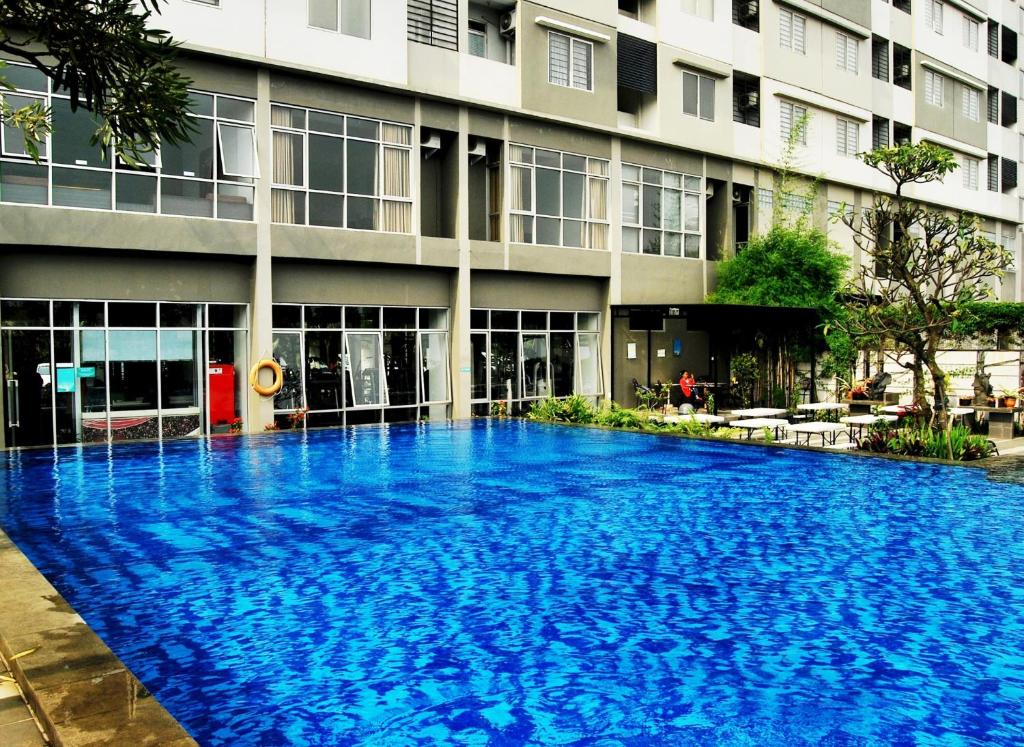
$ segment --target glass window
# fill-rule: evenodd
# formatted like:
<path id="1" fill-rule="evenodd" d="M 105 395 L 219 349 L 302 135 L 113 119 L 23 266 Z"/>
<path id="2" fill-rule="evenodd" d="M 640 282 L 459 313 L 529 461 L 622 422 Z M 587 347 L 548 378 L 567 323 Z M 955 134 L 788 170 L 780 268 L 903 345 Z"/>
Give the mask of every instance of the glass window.
<path id="1" fill-rule="evenodd" d="M 221 169 L 226 176 L 250 178 L 256 178 L 258 174 L 254 132 L 252 128 L 222 123 L 218 123 L 218 131 L 221 160 Z"/>
<path id="2" fill-rule="evenodd" d="M 446 332 L 423 332 L 420 337 L 422 381 L 421 385 L 422 395 L 421 401 L 426 403 L 444 402 L 450 400 L 449 384 L 448 345 Z"/>
<path id="3" fill-rule="evenodd" d="M 383 369 L 381 346 L 381 334 L 377 332 L 345 332 L 345 339 L 347 352 L 348 384 L 350 388 L 352 405 L 356 407 L 386 404 L 383 397 L 381 373 Z"/>
<path id="4" fill-rule="evenodd" d="M 714 98 L 715 82 L 713 78 L 695 73 L 689 72 L 683 72 L 683 110 L 685 114 L 711 121 L 714 121 Z"/>
<path id="5" fill-rule="evenodd" d="M 29 153 L 25 141 L 25 135 L 22 129 L 9 124 L 5 121 L 0 129 L 0 137 L 2 137 L 2 155 L 28 157 Z M 12 110 L 16 110 L 35 105 L 45 108 L 46 104 L 46 98 L 41 96 L 31 96 L 4 92 L 4 100 Z M 48 144 L 45 139 L 35 145 L 41 159 L 46 159 L 48 155 Z M 10 70 L 18 68 L 8 67 L 3 69 L 5 74 Z"/>
<path id="6" fill-rule="evenodd" d="M 114 412 L 123 411 L 157 409 L 157 377 L 156 332 L 152 330 L 110 330 L 109 335 L 110 410 Z"/>
<path id="7" fill-rule="evenodd" d="M 125 173 L 119 173 L 115 175 L 116 187 L 116 209 L 123 211 L 151 213 L 157 212 L 157 177 L 145 175 Z"/>
<path id="8" fill-rule="evenodd" d="M 82 107 L 72 112 L 70 100 L 54 97 L 51 104 L 53 133 L 52 137 L 53 161 L 57 163 L 79 166 L 102 167 L 109 167 L 109 158 L 102 147 L 91 145 L 90 141 L 99 125 L 92 114 Z"/>
<path id="9" fill-rule="evenodd" d="M 701 178 L 650 168 L 641 168 L 625 164 L 623 168 L 623 252 L 676 256 L 699 257 L 701 223 L 700 208 L 702 197 Z M 696 247 L 696 253 L 686 254 L 685 246 Z M 693 233 L 692 237 L 684 236 L 682 232 Z M 627 177 L 632 177 L 634 181 L 627 181 Z"/>
<path id="10" fill-rule="evenodd" d="M 3 202 L 44 205 L 48 203 L 48 166 L 24 163 L 0 162 L 0 198 Z"/>
<path id="11" fill-rule="evenodd" d="M 593 43 L 556 32 L 548 32 L 549 46 L 549 83 L 556 85 L 588 91 L 593 90 Z"/>
<path id="12" fill-rule="evenodd" d="M 161 149 L 162 174 L 207 179 L 213 179 L 213 120 L 196 119 L 192 122 L 195 131 L 191 134 L 189 141 L 175 144 L 164 144 Z"/>
<path id="13" fill-rule="evenodd" d="M 112 206 L 112 175 L 110 171 L 87 170 L 61 167 L 54 167 L 52 171 L 52 205 L 59 206 L 105 210 L 110 210 Z"/>

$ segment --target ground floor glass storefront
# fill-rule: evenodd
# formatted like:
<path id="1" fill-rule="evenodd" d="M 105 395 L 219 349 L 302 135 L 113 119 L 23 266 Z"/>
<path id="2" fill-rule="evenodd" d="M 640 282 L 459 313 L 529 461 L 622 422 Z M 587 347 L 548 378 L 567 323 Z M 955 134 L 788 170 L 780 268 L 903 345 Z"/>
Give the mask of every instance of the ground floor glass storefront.
<path id="1" fill-rule="evenodd" d="M 6 446 L 29 446 L 163 437 L 170 438 L 244 428 L 248 306 L 241 304 L 5 299 L 0 300 L 0 347 L 4 384 L 4 430 Z"/>
<path id="2" fill-rule="evenodd" d="M 509 414 L 527 411 L 531 402 L 551 396 L 562 397 L 576 393 L 595 398 L 601 394 L 600 331 L 600 314 L 595 312 L 577 312 L 483 309 L 473 309 L 471 313 L 472 383 L 472 408 L 475 415 L 491 414 L 494 403 L 504 402 Z"/>
<path id="3" fill-rule="evenodd" d="M 441 420 L 448 418 L 451 399 L 449 368 L 448 309 L 439 308 L 281 304 L 273 304 L 273 357 L 282 367 L 283 386 L 274 399 L 275 419 L 279 427 L 290 427 L 296 423 L 295 412 L 309 410 L 302 421 L 311 427 L 409 421 L 422 419 Z"/>

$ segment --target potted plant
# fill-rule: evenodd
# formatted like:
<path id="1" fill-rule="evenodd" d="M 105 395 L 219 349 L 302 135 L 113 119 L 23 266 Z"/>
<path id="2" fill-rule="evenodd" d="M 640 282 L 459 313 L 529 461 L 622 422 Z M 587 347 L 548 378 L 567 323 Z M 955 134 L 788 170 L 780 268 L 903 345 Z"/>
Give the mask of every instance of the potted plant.
<path id="1" fill-rule="evenodd" d="M 1016 389 L 1005 389 L 1001 391 L 1001 395 L 1003 406 L 1010 408 L 1015 408 L 1017 404 L 1018 396 L 1020 390 Z"/>

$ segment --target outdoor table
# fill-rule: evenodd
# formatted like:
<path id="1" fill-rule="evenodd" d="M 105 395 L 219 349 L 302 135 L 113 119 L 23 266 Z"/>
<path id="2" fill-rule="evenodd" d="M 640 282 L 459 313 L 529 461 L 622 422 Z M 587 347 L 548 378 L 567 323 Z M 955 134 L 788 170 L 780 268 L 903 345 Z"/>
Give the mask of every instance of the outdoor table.
<path id="1" fill-rule="evenodd" d="M 1014 423 L 1017 413 L 1021 412 L 1021 407 L 1011 408 L 996 408 L 984 406 L 974 408 L 977 413 L 987 413 L 989 425 L 989 432 L 988 437 L 993 440 L 1008 440 L 1014 438 Z"/>
<path id="2" fill-rule="evenodd" d="M 663 422 L 670 423 L 676 423 L 691 420 L 698 423 L 713 425 L 719 424 L 725 422 L 725 417 L 704 413 L 692 412 L 679 415 L 666 415 Z"/>
<path id="3" fill-rule="evenodd" d="M 847 403 L 833 402 L 818 402 L 816 403 L 798 404 L 797 409 L 803 411 L 814 411 L 812 412 L 843 410 L 849 409 Z"/>
<path id="4" fill-rule="evenodd" d="M 949 413 L 952 418 L 963 418 L 974 413 L 974 408 L 970 407 L 954 407 L 949 409 Z"/>
<path id="5" fill-rule="evenodd" d="M 825 447 L 827 438 L 829 444 L 834 445 L 835 444 L 838 433 L 846 430 L 847 426 L 841 423 L 832 423 L 816 421 L 817 422 L 804 423 L 790 426 L 788 429 L 791 433 L 797 434 L 796 439 L 797 445 L 800 445 L 800 434 L 806 434 L 806 445 L 810 446 L 810 440 L 812 435 L 820 435 L 822 439 L 822 448 Z"/>
<path id="6" fill-rule="evenodd" d="M 739 427 L 747 430 L 747 438 L 750 439 L 754 430 L 759 430 L 764 428 L 768 428 L 774 430 L 775 438 L 778 440 L 780 428 L 784 431 L 789 425 L 788 420 L 773 418 L 765 418 L 761 417 L 735 421 L 729 423 L 730 427 Z"/>
<path id="7" fill-rule="evenodd" d="M 786 414 L 786 410 L 782 408 L 769 408 L 763 407 L 756 408 L 733 410 L 730 412 L 743 418 L 770 418 L 774 416 Z"/>
<path id="8" fill-rule="evenodd" d="M 840 423 L 850 426 L 850 434 L 852 438 L 853 427 L 856 426 L 858 430 L 858 438 L 861 436 L 864 426 L 870 426 L 880 422 L 893 423 L 898 420 L 898 416 L 890 414 L 880 415 L 864 414 L 844 417 L 840 418 Z"/>
<path id="9" fill-rule="evenodd" d="M 887 413 L 894 414 L 898 416 L 911 416 L 917 414 L 917 407 L 912 404 L 902 405 L 899 404 L 895 405 L 882 406 L 881 411 Z"/>

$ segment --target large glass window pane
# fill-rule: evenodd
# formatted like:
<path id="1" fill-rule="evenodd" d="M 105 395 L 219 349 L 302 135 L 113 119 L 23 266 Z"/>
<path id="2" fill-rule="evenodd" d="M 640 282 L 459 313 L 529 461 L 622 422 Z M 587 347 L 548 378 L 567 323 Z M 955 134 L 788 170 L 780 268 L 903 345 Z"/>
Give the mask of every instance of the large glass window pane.
<path id="1" fill-rule="evenodd" d="M 541 311 L 523 311 L 521 314 L 521 327 L 525 330 L 546 330 L 548 327 L 548 316 L 547 312 Z"/>
<path id="2" fill-rule="evenodd" d="M 209 179 L 213 179 L 213 124 L 211 120 L 197 118 L 191 121 L 195 129 L 189 136 L 190 141 L 175 144 L 165 143 L 161 146 L 162 174 Z"/>
<path id="3" fill-rule="evenodd" d="M 47 77 L 39 70 L 30 66 L 14 64 L 7 64 L 4 69 L 3 74 L 8 83 L 16 89 L 41 92 L 45 93 L 49 90 Z"/>
<path id="4" fill-rule="evenodd" d="M 32 204 L 48 204 L 48 178 L 47 167 L 43 165 L 20 163 L 0 162 L 0 201 L 13 203 Z"/>
<path id="5" fill-rule="evenodd" d="M 661 226 L 662 216 L 661 198 L 662 190 L 658 187 L 644 186 L 643 191 L 643 226 L 648 227 L 657 228 Z"/>
<path id="6" fill-rule="evenodd" d="M 207 308 L 208 327 L 236 328 L 241 329 L 246 328 L 248 323 L 247 316 L 247 307 L 242 304 L 209 304 Z"/>
<path id="7" fill-rule="evenodd" d="M 688 258 L 700 258 L 700 235 L 686 235 L 684 241 L 684 256 Z"/>
<path id="8" fill-rule="evenodd" d="M 279 189 L 272 189 L 271 194 L 271 222 L 280 223 L 302 225 L 306 223 L 305 207 L 306 203 L 306 194 L 302 191 Z"/>
<path id="9" fill-rule="evenodd" d="M 307 405 L 312 410 L 336 410 L 342 408 L 344 402 L 342 377 L 345 366 L 342 348 L 342 332 L 316 331 L 305 334 L 306 390 Z"/>
<path id="10" fill-rule="evenodd" d="M 669 230 L 677 231 L 682 229 L 682 194 L 679 190 L 667 189 L 664 192 L 664 206 L 663 227 Z"/>
<path id="11" fill-rule="evenodd" d="M 713 79 L 705 77 L 701 77 L 700 82 L 700 117 L 707 120 L 714 120 L 714 96 L 715 84 Z"/>
<path id="12" fill-rule="evenodd" d="M 157 180 L 155 176 L 124 173 L 117 173 L 115 177 L 116 181 L 116 209 L 124 211 L 155 213 L 157 209 Z"/>
<path id="13" fill-rule="evenodd" d="M 344 143 L 343 139 L 319 135 L 309 135 L 310 189 L 339 192 L 344 191 L 343 178 L 344 155 L 343 151 Z"/>
<path id="14" fill-rule="evenodd" d="M 341 228 L 344 224 L 344 199 L 341 195 L 309 193 L 309 225 Z"/>
<path id="15" fill-rule="evenodd" d="M 379 329 L 381 325 L 380 308 L 373 306 L 349 306 L 345 308 L 345 326 L 349 329 Z"/>
<path id="16" fill-rule="evenodd" d="M 585 238 L 586 224 L 579 221 L 563 220 L 563 235 L 562 246 L 569 247 L 583 247 Z"/>
<path id="17" fill-rule="evenodd" d="M 661 253 L 661 231 L 654 229 L 643 229 L 643 239 L 642 250 L 644 254 L 654 254 L 656 255 Z"/>
<path id="18" fill-rule="evenodd" d="M 383 327 L 386 329 L 416 329 L 417 325 L 417 309 L 409 307 L 385 307 L 383 311 Z"/>
<path id="19" fill-rule="evenodd" d="M 548 381 L 548 356 L 547 335 L 523 334 L 523 375 L 524 387 L 523 394 L 524 398 L 546 397 L 551 393 Z"/>
<path id="20" fill-rule="evenodd" d="M 623 223 L 633 225 L 639 224 L 640 220 L 639 207 L 639 186 L 632 184 L 622 184 L 622 217 Z"/>
<path id="21" fill-rule="evenodd" d="M 298 329 L 302 327 L 302 307 L 298 305 L 288 304 L 274 304 L 272 308 L 272 326 L 276 329 Z"/>
<path id="22" fill-rule="evenodd" d="M 308 0 L 308 25 L 318 28 L 334 31 L 338 31 L 338 0 Z"/>
<path id="23" fill-rule="evenodd" d="M 476 400 L 486 399 L 488 394 L 487 389 L 487 374 L 488 364 L 486 346 L 487 333 L 472 333 L 471 338 L 471 366 L 472 370 L 471 399 Z"/>
<path id="24" fill-rule="evenodd" d="M 109 302 L 108 307 L 108 326 L 115 327 L 156 327 L 156 303 L 150 302 Z"/>
<path id="25" fill-rule="evenodd" d="M 386 404 L 383 400 L 381 371 L 383 367 L 380 333 L 345 333 L 348 359 L 349 375 L 348 383 L 351 388 L 351 404 L 356 407 Z"/>
<path id="26" fill-rule="evenodd" d="M 344 118 L 338 115 L 315 111 L 310 111 L 308 115 L 308 129 L 313 132 L 320 132 L 340 135 L 344 134 Z"/>
<path id="27" fill-rule="evenodd" d="M 301 357 L 301 336 L 299 332 L 274 332 L 273 337 L 273 358 L 281 366 L 283 383 L 282 387 L 274 397 L 274 410 L 293 410 L 301 408 L 303 404 Z M 300 307 L 285 307 L 297 309 Z"/>
<path id="28" fill-rule="evenodd" d="M 672 256 L 677 257 L 681 256 L 682 248 L 682 239 L 681 234 L 675 233 L 666 233 L 664 236 L 663 253 L 667 256 Z"/>
<path id="29" fill-rule="evenodd" d="M 519 329 L 519 313 L 516 311 L 496 310 L 491 312 L 491 327 L 494 329 L 500 329 L 515 330 Z"/>
<path id="30" fill-rule="evenodd" d="M 244 407 L 247 400 L 248 383 L 246 374 L 248 370 L 247 361 L 247 335 L 245 331 L 237 330 L 212 330 L 208 333 L 208 347 L 207 360 L 209 411 L 211 425 L 216 429 L 230 428 L 233 422 L 244 423 Z M 210 311 L 216 307 L 211 304 Z M 233 307 L 223 307 L 227 310 Z"/>
<path id="31" fill-rule="evenodd" d="M 512 166 L 512 173 L 511 183 L 512 193 L 512 209 L 529 212 L 532 208 L 531 169 L 519 166 Z"/>
<path id="32" fill-rule="evenodd" d="M 106 394 L 106 370 L 105 334 L 104 330 L 94 330 L 90 329 L 79 332 L 79 367 L 77 374 L 81 400 L 82 424 L 81 437 L 84 442 L 106 441 L 108 436 Z"/>
<path id="33" fill-rule="evenodd" d="M 304 136 L 296 133 L 274 131 L 273 136 L 273 183 L 278 184 L 300 186 L 304 185 Z"/>
<path id="34" fill-rule="evenodd" d="M 379 124 L 376 120 L 371 120 L 349 117 L 347 121 L 347 134 L 351 137 L 375 140 L 379 140 Z"/>
<path id="35" fill-rule="evenodd" d="M 389 405 L 412 405 L 417 403 L 417 393 L 416 384 L 417 364 L 416 333 L 412 331 L 393 331 L 384 333 L 383 339 L 384 351 L 384 361 Z"/>
<path id="36" fill-rule="evenodd" d="M 196 359 L 197 332 L 190 330 L 163 330 L 160 335 L 161 407 L 167 409 L 193 408 L 198 406 L 198 381 Z"/>
<path id="37" fill-rule="evenodd" d="M 689 231 L 697 231 L 700 229 L 699 208 L 699 196 L 695 194 L 685 194 L 685 229 Z"/>
<path id="38" fill-rule="evenodd" d="M 224 219 L 243 220 L 253 220 L 254 188 L 250 186 L 220 183 L 217 188 L 217 217 Z"/>
<path id="39" fill-rule="evenodd" d="M 76 405 L 78 374 L 73 362 L 74 334 L 71 330 L 55 330 L 53 336 L 53 358 L 56 365 L 56 377 L 51 382 L 51 386 L 55 387 L 55 412 L 56 440 L 57 444 L 74 443 L 79 440 L 76 430 L 77 409 Z M 48 395 L 44 389 L 44 398 Z M 55 308 L 55 324 L 57 314 Z"/>
<path id="40" fill-rule="evenodd" d="M 519 392 L 520 380 L 518 368 L 518 332 L 491 332 L 491 341 L 490 372 L 491 390 L 491 400 L 502 400 L 509 402 L 519 399 Z"/>
<path id="41" fill-rule="evenodd" d="M 423 332 L 421 336 L 422 374 L 422 402 L 447 402 L 450 398 L 448 383 L 449 374 L 447 332 Z"/>
<path id="42" fill-rule="evenodd" d="M 586 395 L 595 395 L 600 393 L 601 372 L 600 367 L 600 346 L 599 335 L 595 333 L 587 333 L 579 332 L 578 337 L 578 363 L 579 379 L 577 383 L 577 392 Z"/>
<path id="43" fill-rule="evenodd" d="M 111 186 L 112 173 L 108 171 L 98 171 L 70 168 L 54 167 L 52 171 L 53 187 L 53 205 L 71 207 L 110 210 L 112 197 Z"/>
<path id="44" fill-rule="evenodd" d="M 338 306 L 305 306 L 305 327 L 309 329 L 341 329 L 342 325 L 342 307 Z"/>
<path id="45" fill-rule="evenodd" d="M 563 175 L 563 217 L 572 218 L 585 218 L 585 190 L 586 179 L 584 175 L 566 171 Z"/>
<path id="46" fill-rule="evenodd" d="M 561 222 L 556 218 L 537 218 L 537 244 L 557 245 L 561 245 Z"/>
<path id="47" fill-rule="evenodd" d="M 698 116 L 698 76 L 692 73 L 683 72 L 683 113 L 689 115 Z"/>
<path id="48" fill-rule="evenodd" d="M 537 215 L 557 216 L 561 215 L 561 189 L 560 172 L 554 170 L 537 168 L 536 173 L 537 203 Z M 542 242 L 538 243 L 559 243 L 557 242 Z"/>
<path id="49" fill-rule="evenodd" d="M 157 406 L 157 363 L 156 330 L 111 330 L 109 334 L 110 400 L 111 411 L 155 410 Z"/>
<path id="50" fill-rule="evenodd" d="M 254 102 L 247 100 L 237 99 L 229 97 L 218 96 L 216 103 L 216 113 L 219 118 L 229 119 L 246 122 L 254 122 Z"/>
<path id="51" fill-rule="evenodd" d="M 575 387 L 575 333 L 571 332 L 550 334 L 552 381 L 552 394 L 557 397 L 563 397 L 573 394 Z"/>
<path id="52" fill-rule="evenodd" d="M 160 326 L 166 328 L 193 328 L 197 326 L 197 309 L 195 304 L 169 303 L 161 303 L 159 309 L 159 314 Z"/>
<path id="53" fill-rule="evenodd" d="M 213 183 L 175 179 L 161 179 L 161 212 L 165 214 L 181 215 L 201 217 L 213 217 Z"/>
<path id="54" fill-rule="evenodd" d="M 2 151 L 4 155 L 19 156 L 28 156 L 25 139 L 25 135 L 22 129 L 9 124 L 5 121 L 0 130 L 0 137 L 2 137 Z M 6 102 L 13 111 L 35 104 L 45 108 L 45 98 L 10 93 L 5 91 L 4 96 Z M 46 138 L 41 142 L 35 144 L 41 158 L 45 159 L 48 155 Z M 9 66 L 3 69 L 5 74 L 14 68 Z"/>
<path id="55" fill-rule="evenodd" d="M 209 94 L 195 92 L 189 91 L 189 111 L 196 115 L 213 117 L 214 113 L 214 97 Z"/>
<path id="56" fill-rule="evenodd" d="M 377 212 L 379 201 L 374 199 L 354 197 L 349 197 L 348 203 L 347 227 L 352 229 L 373 230 L 377 229 Z"/>
<path id="57" fill-rule="evenodd" d="M 378 145 L 374 143 L 352 140 L 348 140 L 346 144 L 347 148 L 347 191 L 351 194 L 377 195 L 377 161 Z"/>
<path id="58" fill-rule="evenodd" d="M 255 178 L 258 174 L 256 156 L 254 130 L 250 127 L 219 123 L 218 128 L 220 151 L 220 164 L 224 175 L 247 178 Z"/>
<path id="59" fill-rule="evenodd" d="M 0 302 L 0 324 L 5 327 L 50 327 L 50 301 L 24 300 L 5 300 Z"/>
<path id="60" fill-rule="evenodd" d="M 70 100 L 54 98 L 51 104 L 52 112 L 51 116 L 53 132 L 51 138 L 54 163 L 98 167 L 109 167 L 110 157 L 104 158 L 104 150 L 101 146 L 91 145 L 90 141 L 99 126 L 93 115 L 82 107 L 72 113 Z"/>

